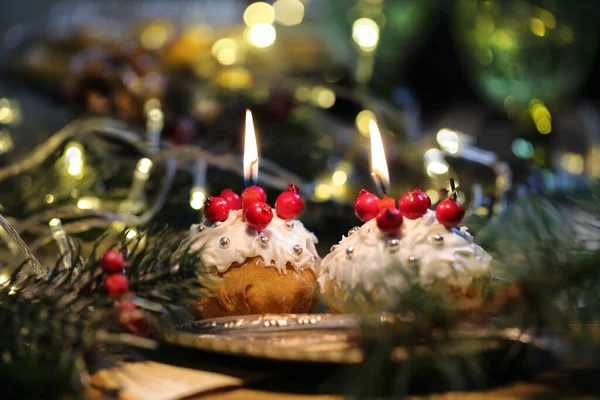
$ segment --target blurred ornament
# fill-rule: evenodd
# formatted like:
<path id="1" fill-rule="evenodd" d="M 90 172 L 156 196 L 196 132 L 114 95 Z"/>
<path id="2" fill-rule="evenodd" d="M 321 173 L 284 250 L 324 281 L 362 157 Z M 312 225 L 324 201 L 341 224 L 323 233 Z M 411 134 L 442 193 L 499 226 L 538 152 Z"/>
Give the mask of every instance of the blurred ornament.
<path id="1" fill-rule="evenodd" d="M 563 101 L 565 97 L 575 92 L 586 78 L 597 48 L 596 16 L 600 4 L 592 2 L 580 2 L 575 8 L 571 3 L 555 0 L 545 1 L 541 7 L 524 0 L 493 1 L 485 0 L 462 0 L 456 2 L 455 23 L 458 42 L 461 48 L 466 67 L 471 71 L 468 75 L 474 77 L 477 85 L 484 95 L 497 104 L 504 104 L 509 112 L 527 109 L 532 99 L 540 99 L 539 104 Z M 550 133 L 549 113 L 543 122 L 535 121 L 540 133 Z"/>
<path id="2" fill-rule="evenodd" d="M 166 129 L 166 135 L 174 146 L 179 146 L 192 143 L 196 137 L 196 133 L 195 124 L 194 120 L 188 117 L 180 117 L 170 123 Z"/>

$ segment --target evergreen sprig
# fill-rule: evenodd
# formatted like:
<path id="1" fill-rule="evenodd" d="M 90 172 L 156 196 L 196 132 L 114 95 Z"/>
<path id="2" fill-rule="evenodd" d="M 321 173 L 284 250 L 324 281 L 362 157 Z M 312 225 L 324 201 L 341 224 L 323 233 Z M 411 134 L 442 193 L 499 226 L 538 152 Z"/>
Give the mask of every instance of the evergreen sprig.
<path id="1" fill-rule="evenodd" d="M 118 340 L 129 331 L 120 321 L 120 314 L 115 301 L 106 295 L 102 283 L 105 276 L 101 268 L 98 248 L 103 242 L 99 240 L 88 258 L 83 258 L 77 247 L 72 248 L 70 254 L 62 255 L 45 277 L 25 276 L 23 266 L 16 269 L 11 278 L 0 290 L 0 384 L 3 388 L 3 398 L 57 398 L 65 394 L 81 395 L 87 370 L 108 366 L 111 361 L 109 354 L 125 350 Z M 162 321 L 166 311 L 180 309 L 206 295 L 202 289 L 208 280 L 196 254 L 189 254 L 185 248 L 175 260 L 181 237 L 168 230 L 163 230 L 154 235 L 142 233 L 132 240 L 126 240 L 124 235 L 112 246 L 119 248 L 126 256 L 126 274 L 130 280 L 130 298 L 146 312 L 154 334 L 159 335 L 163 326 Z M 72 261 L 66 269 L 62 259 L 66 257 Z M 135 339 L 130 336 L 127 343 L 135 343 Z"/>

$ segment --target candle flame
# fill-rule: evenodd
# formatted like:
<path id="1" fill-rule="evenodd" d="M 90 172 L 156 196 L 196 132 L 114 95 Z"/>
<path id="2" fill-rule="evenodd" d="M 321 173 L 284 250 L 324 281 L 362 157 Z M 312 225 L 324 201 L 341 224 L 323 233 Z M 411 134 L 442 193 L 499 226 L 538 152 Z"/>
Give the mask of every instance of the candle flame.
<path id="1" fill-rule="evenodd" d="M 369 124 L 371 151 L 371 156 L 370 160 L 371 164 L 371 174 L 378 188 L 385 194 L 389 192 L 390 181 L 388 168 L 383 143 L 379 129 L 375 121 L 371 120 Z"/>
<path id="2" fill-rule="evenodd" d="M 257 182 L 258 172 L 258 162 L 259 162 L 257 141 L 254 126 L 252 114 L 250 110 L 246 110 L 246 122 L 245 127 L 244 148 L 243 163 L 244 179 L 247 184 L 254 184 Z"/>

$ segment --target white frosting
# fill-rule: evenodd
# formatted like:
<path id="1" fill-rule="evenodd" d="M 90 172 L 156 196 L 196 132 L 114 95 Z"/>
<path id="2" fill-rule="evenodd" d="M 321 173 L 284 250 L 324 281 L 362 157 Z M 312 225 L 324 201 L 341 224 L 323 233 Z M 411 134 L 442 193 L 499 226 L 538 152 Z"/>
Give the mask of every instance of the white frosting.
<path id="1" fill-rule="evenodd" d="M 195 225 L 191 226 L 189 236 L 181 246 L 189 246 L 189 252 L 201 251 L 198 256 L 206 267 L 214 267 L 221 273 L 226 272 L 233 263 L 242 263 L 248 258 L 260 256 L 265 262 L 266 266 L 271 266 L 277 269 L 281 273 L 285 273 L 288 262 L 298 273 L 308 268 L 316 271 L 319 266 L 319 258 L 315 246 L 318 241 L 315 235 L 308 231 L 299 220 L 292 220 L 294 226 L 290 229 L 286 225 L 286 221 L 275 215 L 267 228 L 261 231 L 261 235 L 266 237 L 270 240 L 266 245 L 262 245 L 259 240 L 259 232 L 246 224 L 242 219 L 242 210 L 230 211 L 227 220 L 215 226 Z M 222 238 L 229 238 L 229 244 L 226 248 L 220 244 Z M 303 249 L 297 252 L 293 248 L 298 245 Z M 198 233 L 198 226 L 205 227 L 202 231 Z"/>
<path id="2" fill-rule="evenodd" d="M 416 275 L 421 286 L 425 287 L 430 286 L 438 279 L 465 290 L 471 283 L 474 277 L 488 276 L 491 256 L 480 247 L 474 243 L 471 235 L 462 227 L 460 231 L 449 230 L 438 222 L 433 211 L 429 209 L 423 217 L 413 220 L 404 218 L 399 243 L 395 250 L 388 246 L 389 237 L 378 228 L 375 219 L 368 221 L 357 231 L 348 237 L 342 237 L 338 247 L 326 256 L 321 263 L 321 273 L 318 280 L 323 291 L 327 282 L 334 279 L 337 285 L 355 287 L 360 284 L 365 290 L 370 291 L 378 284 L 384 283 L 388 289 L 401 290 L 406 284 L 404 271 Z M 351 257 L 346 253 L 349 247 L 354 248 Z M 444 240 L 434 240 L 435 235 L 442 235 Z M 417 258 L 417 262 L 408 262 L 411 256 Z"/>

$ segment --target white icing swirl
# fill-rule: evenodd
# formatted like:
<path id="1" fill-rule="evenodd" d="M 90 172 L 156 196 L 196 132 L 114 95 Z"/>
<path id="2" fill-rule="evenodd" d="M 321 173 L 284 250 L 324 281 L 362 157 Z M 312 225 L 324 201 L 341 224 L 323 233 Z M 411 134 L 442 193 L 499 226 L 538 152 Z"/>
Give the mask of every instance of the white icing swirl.
<path id="1" fill-rule="evenodd" d="M 368 221 L 357 231 L 349 237 L 342 237 L 338 247 L 326 256 L 322 261 L 319 281 L 322 291 L 330 280 L 334 280 L 338 284 L 354 287 L 360 285 L 369 292 L 375 285 L 384 282 L 388 289 L 400 290 L 407 285 L 402 270 L 412 274 L 416 272 L 420 286 L 427 287 L 433 285 L 436 280 L 441 280 L 465 290 L 475 278 L 489 275 L 491 256 L 480 247 L 474 243 L 471 235 L 463 227 L 460 231 L 449 230 L 438 222 L 433 211 L 429 209 L 423 217 L 412 220 L 405 218 L 402 227 L 399 243 L 394 249 L 388 246 L 388 238 L 377 226 L 375 219 Z M 410 257 L 416 257 L 417 262 L 413 263 L 409 262 Z M 442 235 L 444 240 L 435 240 L 436 235 Z M 352 248 L 352 257 L 347 254 L 348 248 Z M 392 267 L 402 269 L 395 273 Z"/>
<path id="2" fill-rule="evenodd" d="M 215 226 L 196 225 L 191 225 L 189 237 L 183 242 L 182 246 L 189 246 L 189 251 L 194 252 L 200 250 L 199 256 L 204 265 L 208 267 L 214 267 L 221 273 L 226 272 L 233 263 L 243 263 L 246 259 L 259 256 L 264 260 L 266 265 L 274 267 L 281 273 L 285 274 L 288 262 L 298 273 L 308 268 L 316 272 L 320 261 L 314 244 L 319 242 L 315 235 L 308 231 L 299 220 L 292 220 L 293 228 L 286 227 L 286 221 L 275 216 L 267 228 L 261 231 L 261 234 L 270 240 L 266 245 L 261 245 L 258 231 L 248 226 L 242 219 L 242 210 L 230 211 L 227 220 Z M 220 245 L 221 238 L 229 238 L 229 245 L 225 247 Z M 198 233 L 198 226 L 205 227 L 202 231 Z M 298 245 L 302 250 L 297 249 L 293 248 Z"/>

